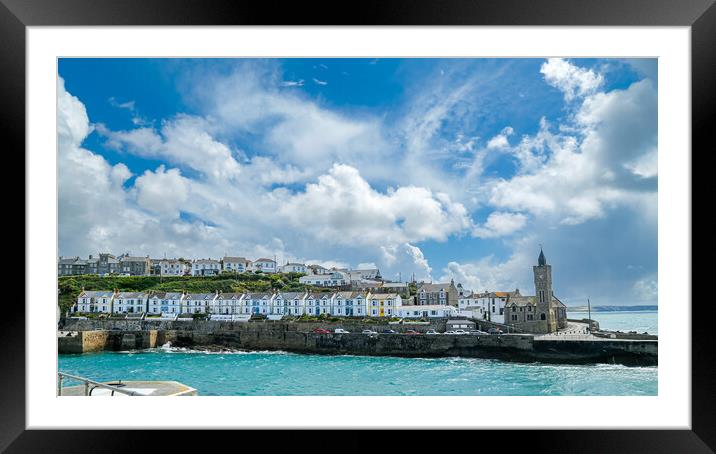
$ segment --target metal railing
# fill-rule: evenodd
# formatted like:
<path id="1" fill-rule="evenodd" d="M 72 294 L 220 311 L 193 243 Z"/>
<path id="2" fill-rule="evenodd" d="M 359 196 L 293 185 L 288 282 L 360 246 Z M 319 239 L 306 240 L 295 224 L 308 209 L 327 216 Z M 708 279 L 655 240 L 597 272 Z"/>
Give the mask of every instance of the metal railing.
<path id="1" fill-rule="evenodd" d="M 140 395 L 136 392 L 122 389 L 118 386 L 125 386 L 119 381 L 115 384 L 109 384 L 101 383 L 96 381 L 62 372 L 58 372 L 58 396 L 62 396 L 63 385 L 64 379 L 69 379 L 81 382 L 84 384 L 84 396 L 91 396 L 94 389 L 99 388 L 109 389 L 113 392 L 110 395 L 114 396 L 114 392 L 131 396 L 135 396 Z"/>

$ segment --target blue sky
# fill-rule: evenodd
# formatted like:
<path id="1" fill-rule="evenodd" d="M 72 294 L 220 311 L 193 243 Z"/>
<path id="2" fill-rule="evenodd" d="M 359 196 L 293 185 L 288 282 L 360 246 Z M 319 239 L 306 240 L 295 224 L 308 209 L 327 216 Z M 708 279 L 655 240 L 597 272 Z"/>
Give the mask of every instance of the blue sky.
<path id="1" fill-rule="evenodd" d="M 60 255 L 85 255 L 105 251 L 175 257 L 264 256 L 346 266 L 375 263 L 386 278 L 453 279 L 476 291 L 519 289 L 532 294 L 531 270 L 542 243 L 553 267 L 556 293 L 569 304 L 582 304 L 587 296 L 600 304 L 655 304 L 657 292 L 656 215 L 656 60 L 565 59 L 364 59 L 60 59 L 58 88 Z"/>

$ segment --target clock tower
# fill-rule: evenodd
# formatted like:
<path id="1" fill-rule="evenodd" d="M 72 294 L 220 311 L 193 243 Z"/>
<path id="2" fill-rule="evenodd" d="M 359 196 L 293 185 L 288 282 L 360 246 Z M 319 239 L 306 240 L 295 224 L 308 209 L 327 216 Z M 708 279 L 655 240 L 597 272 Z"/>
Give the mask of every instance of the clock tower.
<path id="1" fill-rule="evenodd" d="M 556 329 L 555 316 L 551 308 L 552 297 L 553 293 L 552 288 L 552 280 L 551 265 L 548 265 L 544 254 L 541 248 L 538 260 L 538 265 L 533 267 L 535 288 L 535 294 L 537 317 L 537 321 L 546 321 L 546 328 L 548 333 Z M 551 328 L 554 323 L 555 325 L 554 329 Z"/>

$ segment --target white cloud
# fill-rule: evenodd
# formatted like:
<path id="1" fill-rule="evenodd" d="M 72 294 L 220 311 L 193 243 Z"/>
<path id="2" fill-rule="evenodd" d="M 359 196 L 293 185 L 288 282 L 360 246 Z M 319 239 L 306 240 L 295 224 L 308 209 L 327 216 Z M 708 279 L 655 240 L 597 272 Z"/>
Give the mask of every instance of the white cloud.
<path id="1" fill-rule="evenodd" d="M 65 90 L 64 81 L 61 77 L 58 77 L 57 85 L 58 95 L 58 101 L 57 105 L 58 113 L 58 119 L 57 123 L 58 131 L 58 138 L 61 147 L 68 146 L 79 147 L 84 139 L 92 130 L 84 104 Z"/>
<path id="2" fill-rule="evenodd" d="M 530 284 L 531 265 L 535 258 L 527 256 L 523 251 L 515 253 L 503 262 L 491 255 L 469 263 L 460 263 L 452 260 L 443 271 L 440 281 L 444 282 L 454 279 L 456 283 L 462 283 L 465 288 L 478 292 L 491 291 L 510 291 L 519 288 L 522 294 L 529 295 L 534 294 L 534 286 Z"/>
<path id="3" fill-rule="evenodd" d="M 588 69 L 578 67 L 561 58 L 549 58 L 541 67 L 540 71 L 544 76 L 545 80 L 551 85 L 563 92 L 565 100 L 569 102 L 578 97 L 586 96 L 595 92 L 603 83 L 604 79 L 602 75 Z"/>
<path id="4" fill-rule="evenodd" d="M 173 169 L 165 170 L 165 165 L 160 165 L 154 173 L 147 169 L 142 176 L 137 177 L 134 185 L 137 190 L 137 201 L 140 206 L 153 212 L 160 215 L 169 216 L 174 218 L 179 216 L 179 212 L 187 200 L 189 192 L 189 180 L 181 176 L 181 172 L 177 169 Z"/>
<path id="5" fill-rule="evenodd" d="M 383 277 L 387 279 L 396 280 L 400 279 L 405 282 L 413 278 L 417 281 L 432 281 L 432 269 L 420 248 L 409 243 L 402 243 L 393 245 L 381 246 L 382 255 L 381 260 L 390 270 L 399 270 L 399 273 L 387 274 L 383 271 Z"/>
<path id="6" fill-rule="evenodd" d="M 527 216 L 521 213 L 515 213 L 494 211 L 490 214 L 484 224 L 474 228 L 472 234 L 477 237 L 484 238 L 491 238 L 509 235 L 523 228 L 527 221 Z"/>
<path id="7" fill-rule="evenodd" d="M 565 224 L 576 224 L 605 215 L 607 209 L 621 205 L 643 206 L 638 200 L 656 191 L 655 183 L 646 177 L 655 177 L 656 113 L 656 90 L 647 79 L 633 84 L 627 89 L 595 94 L 586 98 L 575 114 L 572 133 L 552 133 L 545 121 L 536 136 L 524 138 L 514 151 L 520 163 L 520 171 L 513 178 L 494 180 L 491 185 L 489 202 L 497 208 L 529 212 L 536 216 L 552 217 Z"/>
<path id="8" fill-rule="evenodd" d="M 364 263 L 359 263 L 356 268 L 359 269 L 373 269 L 379 267 L 373 262 L 362 262 Z"/>
<path id="9" fill-rule="evenodd" d="M 315 84 L 323 86 L 328 85 L 328 82 L 326 81 L 321 80 L 314 78 L 313 79 L 313 80 Z"/>
<path id="10" fill-rule="evenodd" d="M 656 303 L 658 299 L 658 284 L 655 277 L 646 277 L 635 282 L 632 289 L 634 295 L 639 302 L 651 302 Z"/>
<path id="11" fill-rule="evenodd" d="M 119 102 L 113 97 L 110 97 L 109 100 L 110 105 L 114 107 L 131 111 L 135 111 L 135 101 Z"/>
<path id="12" fill-rule="evenodd" d="M 471 224 L 465 209 L 461 204 L 452 202 L 446 194 L 434 194 L 427 188 L 410 186 L 391 189 L 384 193 L 374 190 L 353 167 L 335 164 L 326 175 L 319 176 L 318 182 L 308 184 L 303 192 L 290 196 L 282 191 L 276 193 L 278 213 L 296 228 L 306 226 L 306 213 L 311 225 L 309 231 L 313 236 L 332 243 L 373 245 L 378 246 L 433 239 L 443 242 L 449 235 L 467 229 Z"/>
<path id="13" fill-rule="evenodd" d="M 276 69 L 270 65 L 248 64 L 239 65 L 231 74 L 207 76 L 204 83 L 196 86 L 196 96 L 199 108 L 214 119 L 216 124 L 226 136 L 247 134 L 257 138 L 265 156 L 272 158 L 280 165 L 292 164 L 299 167 L 307 179 L 327 171 L 334 162 L 358 165 L 372 166 L 378 172 L 381 168 L 377 163 L 379 158 L 387 153 L 390 148 L 383 131 L 380 119 L 361 114 L 326 109 L 316 102 L 308 99 L 300 91 L 281 89 L 284 83 Z"/>
<path id="14" fill-rule="evenodd" d="M 651 178 L 657 176 L 658 172 L 658 154 L 656 148 L 652 151 L 644 154 L 623 165 L 634 174 L 643 178 Z"/>
<path id="15" fill-rule="evenodd" d="M 507 137 L 513 134 L 514 130 L 510 127 L 505 127 L 501 132 L 501 133 L 495 136 L 487 142 L 487 148 L 492 149 L 496 149 L 505 148 L 509 147 L 509 143 Z"/>
<path id="16" fill-rule="evenodd" d="M 283 81 L 280 86 L 289 87 L 301 87 L 305 84 L 304 80 L 300 80 L 296 81 Z"/>
<path id="17" fill-rule="evenodd" d="M 240 173 L 240 166 L 229 147 L 213 138 L 212 133 L 215 128 L 210 121 L 199 117 L 180 114 L 170 121 L 165 121 L 160 131 L 150 128 L 139 128 L 128 131 L 111 131 L 102 125 L 98 127 L 98 131 L 107 138 L 109 146 L 119 149 L 125 149 L 129 152 L 145 158 L 156 159 L 163 158 L 172 163 L 182 165 L 200 172 L 208 178 L 236 178 Z"/>

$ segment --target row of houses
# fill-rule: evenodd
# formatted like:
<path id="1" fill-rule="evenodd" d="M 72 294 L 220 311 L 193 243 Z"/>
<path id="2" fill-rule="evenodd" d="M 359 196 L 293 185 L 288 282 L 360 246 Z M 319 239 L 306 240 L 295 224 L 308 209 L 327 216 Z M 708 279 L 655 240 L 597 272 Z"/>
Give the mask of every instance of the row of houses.
<path id="1" fill-rule="evenodd" d="M 170 314 L 193 314 L 250 315 L 254 314 L 269 315 L 318 315 L 325 314 L 333 316 L 380 317 L 409 316 L 403 309 L 402 297 L 396 293 L 342 292 L 313 293 L 309 292 L 234 293 L 138 292 L 102 291 L 83 291 L 78 296 L 76 304 L 72 308 L 72 313 L 143 314 L 157 315 Z M 425 308 L 420 309 L 420 316 L 445 316 L 445 308 Z M 450 308 L 450 314 L 456 313 L 456 308 Z"/>
<path id="2" fill-rule="evenodd" d="M 97 256 L 89 255 L 88 259 L 82 259 L 78 257 L 59 257 L 58 264 L 58 275 L 62 276 L 69 275 L 94 274 L 102 275 L 113 274 L 148 275 L 151 267 L 151 259 L 148 257 L 141 257 L 131 256 L 127 254 L 117 257 L 111 254 L 105 253 L 101 253 Z"/>
<path id="3" fill-rule="evenodd" d="M 360 281 L 381 280 L 380 271 L 376 268 L 349 270 L 351 269 L 327 268 L 317 264 L 309 265 L 290 261 L 280 266 L 274 259 L 264 258 L 253 260 L 242 257 L 226 256 L 221 259 L 202 258 L 193 260 L 170 258 L 152 259 L 148 256 L 140 257 L 125 254 L 118 257 L 107 253 L 101 253 L 97 256 L 90 255 L 88 259 L 78 257 L 58 257 L 58 276 L 90 274 L 106 275 L 117 274 L 140 276 L 156 275 L 167 276 L 214 276 L 224 272 L 243 273 L 247 272 L 280 273 L 297 273 L 306 274 L 302 282 L 323 286 L 341 286 Z"/>
<path id="4" fill-rule="evenodd" d="M 474 293 L 451 281 L 447 283 L 420 283 L 414 296 L 405 298 L 400 294 L 410 286 L 403 283 L 381 283 L 378 270 L 362 273 L 357 270 L 355 275 L 362 283 L 371 282 L 366 290 L 323 293 L 300 292 L 294 293 L 201 293 L 197 294 L 179 293 L 140 293 L 112 291 L 81 292 L 73 309 L 74 312 L 137 313 L 161 314 L 198 313 L 225 315 L 243 315 L 258 314 L 278 316 L 289 315 L 313 315 L 393 317 L 452 317 L 457 315 L 509 325 L 531 333 L 549 333 L 567 327 L 566 307 L 554 294 L 552 287 L 552 270 L 541 249 L 537 263 L 533 268 L 535 287 L 535 296 L 524 296 L 518 291 Z M 320 274 L 316 272 L 300 278 L 303 284 L 338 287 L 353 282 L 350 270 L 333 270 L 329 273 Z"/>

